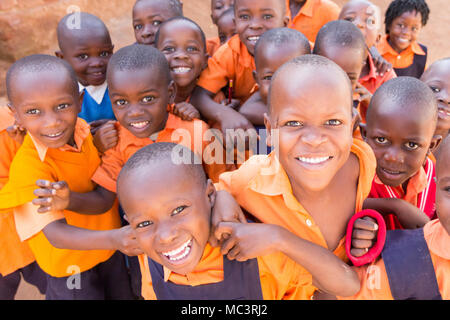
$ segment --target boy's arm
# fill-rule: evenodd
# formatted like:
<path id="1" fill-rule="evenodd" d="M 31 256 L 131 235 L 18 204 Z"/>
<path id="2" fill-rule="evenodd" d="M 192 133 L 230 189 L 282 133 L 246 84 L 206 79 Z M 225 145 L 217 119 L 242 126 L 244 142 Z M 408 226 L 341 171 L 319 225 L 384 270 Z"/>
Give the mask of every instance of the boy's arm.
<path id="1" fill-rule="evenodd" d="M 390 214 L 394 213 L 398 218 L 401 224 L 407 229 L 413 229 L 420 228 L 430 221 L 427 215 L 415 206 L 401 199 L 389 198 L 369 198 L 364 201 L 363 209 L 372 209 L 379 212 L 383 215 Z"/>
<path id="2" fill-rule="evenodd" d="M 268 113 L 268 107 L 264 104 L 262 100 L 259 92 L 256 92 L 240 107 L 239 112 L 244 116 L 254 125 L 264 125 L 264 113 Z"/>
<path id="3" fill-rule="evenodd" d="M 40 188 L 33 191 L 37 198 L 32 201 L 33 204 L 39 206 L 38 213 L 44 213 L 52 211 L 58 211 L 67 210 L 88 215 L 102 214 L 110 210 L 114 203 L 116 196 L 114 193 L 98 185 L 93 191 L 85 193 L 78 193 L 70 190 L 66 182 L 62 181 L 56 182 L 53 183 L 47 180 L 37 180 L 36 185 Z"/>
<path id="4" fill-rule="evenodd" d="M 85 229 L 66 224 L 65 218 L 51 222 L 43 228 L 44 235 L 54 247 L 62 249 L 79 250 L 119 250 L 125 254 L 131 256 L 142 254 L 132 228 L 128 225 L 119 229 L 107 230 L 102 231 Z"/>
<path id="5" fill-rule="evenodd" d="M 268 224 L 254 223 L 245 224 L 225 222 L 220 224 L 218 232 L 226 235 L 221 250 L 222 254 L 226 254 L 229 259 L 235 259 L 242 261 L 280 251 L 297 263 L 304 267 L 313 276 L 313 284 L 322 290 L 334 295 L 347 296 L 356 294 L 360 289 L 360 282 L 357 275 L 353 270 L 330 251 L 318 245 L 298 237 L 284 228 L 280 226 Z"/>

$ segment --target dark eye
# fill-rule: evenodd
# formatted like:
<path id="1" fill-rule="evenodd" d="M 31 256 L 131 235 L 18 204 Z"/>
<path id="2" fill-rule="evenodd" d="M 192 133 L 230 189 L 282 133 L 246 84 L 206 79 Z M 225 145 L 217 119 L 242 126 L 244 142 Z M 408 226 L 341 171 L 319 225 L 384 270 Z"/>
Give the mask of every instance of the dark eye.
<path id="1" fill-rule="evenodd" d="M 367 17 L 366 24 L 370 26 L 375 25 L 376 21 L 375 18 L 371 17 L 369 17 L 368 19 Z"/>
<path id="2" fill-rule="evenodd" d="M 140 30 L 144 27 L 143 26 L 142 24 L 138 24 L 134 26 L 134 29 L 136 30 Z"/>
<path id="3" fill-rule="evenodd" d="M 430 86 L 431 90 L 435 93 L 438 93 L 442 90 L 440 88 L 432 86 Z"/>
<path id="4" fill-rule="evenodd" d="M 334 126 L 338 126 L 342 124 L 342 121 L 336 119 L 333 119 L 326 121 L 326 125 Z"/>
<path id="5" fill-rule="evenodd" d="M 57 106 L 57 110 L 61 110 L 65 109 L 69 107 L 69 104 L 61 104 Z"/>
<path id="6" fill-rule="evenodd" d="M 28 109 L 30 110 L 26 110 L 25 113 L 27 114 L 36 115 L 40 113 L 40 110 L 36 109 Z"/>
<path id="7" fill-rule="evenodd" d="M 110 54 L 110 52 L 106 51 L 104 51 L 100 53 L 100 56 L 103 57 L 108 57 Z"/>
<path id="8" fill-rule="evenodd" d="M 156 98 L 153 96 L 147 96 L 143 98 L 142 100 L 143 101 L 141 102 L 148 103 L 154 100 Z"/>
<path id="9" fill-rule="evenodd" d="M 387 143 L 387 139 L 383 137 L 376 137 L 374 140 L 379 144 L 385 144 Z"/>
<path id="10" fill-rule="evenodd" d="M 250 18 L 250 16 L 246 14 L 242 14 L 244 15 L 240 15 L 239 18 L 242 20 L 249 20 Z"/>
<path id="11" fill-rule="evenodd" d="M 404 145 L 408 148 L 406 149 L 414 150 L 418 148 L 419 146 L 420 145 L 414 142 L 408 142 Z"/>
<path id="12" fill-rule="evenodd" d="M 167 46 L 163 48 L 162 51 L 162 52 L 167 53 L 171 53 L 175 51 L 175 48 L 170 46 Z"/>
<path id="13" fill-rule="evenodd" d="M 162 22 L 163 21 L 156 20 L 152 22 L 152 25 L 155 26 L 159 26 Z"/>
<path id="14" fill-rule="evenodd" d="M 352 22 L 356 19 L 353 17 L 345 17 L 344 20 L 351 22 Z"/>
<path id="15" fill-rule="evenodd" d="M 196 52 L 200 50 L 196 47 L 194 46 L 189 46 L 187 49 L 188 52 Z"/>
<path id="16" fill-rule="evenodd" d="M 118 99 L 120 100 L 117 100 L 113 103 L 118 106 L 123 106 L 129 103 L 127 101 L 123 99 Z"/>
<path id="17" fill-rule="evenodd" d="M 263 77 L 263 80 L 270 81 L 271 81 L 272 77 L 272 75 L 267 75 Z"/>
<path id="18" fill-rule="evenodd" d="M 289 121 L 285 123 L 285 126 L 292 127 L 298 127 L 302 126 L 302 123 L 298 121 Z"/>
<path id="19" fill-rule="evenodd" d="M 136 227 L 137 228 L 143 228 L 149 226 L 153 224 L 153 222 L 149 221 L 144 221 L 142 222 L 137 224 Z"/>
<path id="20" fill-rule="evenodd" d="M 85 60 L 89 58 L 90 57 L 86 54 L 82 54 L 78 55 L 78 58 L 81 60 Z"/>
<path id="21" fill-rule="evenodd" d="M 184 211 L 185 207 L 186 208 L 188 207 L 184 205 L 182 206 L 180 206 L 173 210 L 171 214 L 171 216 L 173 216 L 179 214 Z"/>
<path id="22" fill-rule="evenodd" d="M 264 20 L 268 20 L 274 17 L 272 16 L 274 15 L 269 14 L 265 14 L 263 17 Z"/>

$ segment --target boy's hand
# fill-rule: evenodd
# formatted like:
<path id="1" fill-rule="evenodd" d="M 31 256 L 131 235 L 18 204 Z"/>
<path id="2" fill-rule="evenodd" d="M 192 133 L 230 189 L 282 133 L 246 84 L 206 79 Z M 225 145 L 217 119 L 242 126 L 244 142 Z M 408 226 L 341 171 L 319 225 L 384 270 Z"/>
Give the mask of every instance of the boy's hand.
<path id="1" fill-rule="evenodd" d="M 217 234 L 229 234 L 221 244 L 221 253 L 226 256 L 231 260 L 243 261 L 268 254 L 276 251 L 274 238 L 276 238 L 277 230 L 278 226 L 269 224 L 259 223 L 244 223 L 222 222 L 219 225 L 216 231 Z"/>
<path id="2" fill-rule="evenodd" d="M 370 103 L 372 96 L 371 92 L 365 87 L 358 82 L 357 83 L 355 93 L 357 93 L 359 97 L 358 99 L 360 103 L 367 107 Z"/>
<path id="3" fill-rule="evenodd" d="M 93 142 L 97 149 L 101 153 L 105 153 L 107 150 L 116 146 L 118 142 L 118 132 L 115 126 L 115 121 L 110 120 L 99 127 L 95 131 L 94 138 Z"/>
<path id="4" fill-rule="evenodd" d="M 375 47 L 373 47 L 369 49 L 371 55 L 375 66 L 379 75 L 382 76 L 386 73 L 392 70 L 392 65 L 381 56 L 378 51 Z"/>
<path id="5" fill-rule="evenodd" d="M 36 185 L 40 188 L 34 190 L 34 195 L 38 197 L 32 200 L 33 205 L 39 206 L 38 210 L 36 210 L 40 213 L 45 213 L 53 211 L 61 211 L 67 209 L 69 205 L 70 201 L 70 189 L 65 181 L 53 182 L 46 180 L 37 180 Z"/>
<path id="6" fill-rule="evenodd" d="M 116 230 L 111 238 L 113 242 L 115 248 L 120 251 L 126 255 L 131 256 L 136 256 L 141 254 L 144 252 L 140 248 L 136 237 L 133 228 L 129 225 L 128 225 Z"/>
<path id="7" fill-rule="evenodd" d="M 230 102 L 229 99 L 226 99 L 222 100 L 221 104 L 229 107 L 235 110 L 238 110 L 240 106 L 240 100 L 236 99 L 232 99 L 230 104 Z"/>
<path id="8" fill-rule="evenodd" d="M 186 121 L 191 121 L 194 119 L 201 119 L 201 117 L 199 111 L 193 106 L 189 103 L 185 102 L 182 102 L 175 104 L 172 110 L 172 113 L 177 116 Z"/>
<path id="9" fill-rule="evenodd" d="M 26 134 L 26 129 L 25 129 L 21 127 L 16 123 L 15 124 L 6 128 L 6 130 L 10 138 L 11 138 L 19 144 L 21 145 L 23 142 L 24 138 Z"/>
<path id="10" fill-rule="evenodd" d="M 376 222 L 376 220 L 370 217 L 366 217 L 355 220 L 352 236 L 352 246 L 350 251 L 353 256 L 358 257 L 362 256 L 368 252 L 370 248 L 374 245 L 377 238 L 378 225 Z"/>
<path id="11" fill-rule="evenodd" d="M 244 214 L 241 208 L 236 201 L 233 196 L 226 191 L 217 191 L 216 196 L 215 202 L 214 206 L 212 210 L 211 223 L 211 231 L 209 241 L 210 244 L 215 247 L 219 246 L 219 242 L 228 236 L 221 232 L 217 232 L 217 229 L 220 223 L 227 222 L 246 223 L 246 219 Z"/>
<path id="12" fill-rule="evenodd" d="M 236 146 L 241 145 L 246 145 L 246 141 L 250 141 L 248 140 L 251 139 L 257 138 L 257 133 L 254 127 L 250 121 L 244 116 L 238 112 L 234 110 L 230 109 L 229 112 L 223 113 L 220 122 L 220 126 L 222 131 L 223 137 L 227 137 L 223 142 L 223 143 L 227 150 Z M 227 131 L 232 134 L 227 136 Z"/>

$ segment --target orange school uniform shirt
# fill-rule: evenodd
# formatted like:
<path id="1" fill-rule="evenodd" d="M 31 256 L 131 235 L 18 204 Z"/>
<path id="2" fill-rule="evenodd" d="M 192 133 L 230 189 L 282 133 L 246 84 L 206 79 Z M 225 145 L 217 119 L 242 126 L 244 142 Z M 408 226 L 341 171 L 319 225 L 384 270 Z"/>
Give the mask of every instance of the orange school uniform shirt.
<path id="1" fill-rule="evenodd" d="M 276 253 L 263 256 L 257 258 L 262 294 L 264 300 L 302 300 L 309 299 L 314 293 L 314 288 L 312 285 L 312 278 L 310 274 L 306 274 L 303 268 L 281 253 Z M 214 248 L 207 243 L 202 257 L 199 263 L 192 272 L 186 275 L 177 274 L 164 267 L 164 280 L 180 285 L 195 286 L 220 282 L 224 280 L 223 263 L 224 258 L 220 252 L 220 248 Z M 152 280 L 148 263 L 148 256 L 144 254 L 138 257 L 140 265 L 142 278 L 142 296 L 147 300 L 156 300 L 156 295 L 153 289 Z"/>
<path id="2" fill-rule="evenodd" d="M 191 149 L 195 153 L 199 155 L 208 155 L 205 149 L 210 142 L 203 139 L 205 133 L 209 128 L 205 122 L 196 119 L 192 121 L 185 121 L 178 117 L 169 113 L 165 128 L 157 134 L 153 141 L 151 137 L 147 138 L 137 138 L 129 131 L 118 123 L 116 125 L 118 132 L 118 142 L 116 146 L 106 151 L 102 158 L 102 163 L 98 168 L 92 178 L 93 181 L 110 191 L 116 193 L 116 184 L 119 173 L 127 161 L 135 152 L 144 147 L 155 142 L 168 142 L 179 143 Z M 220 174 L 225 171 L 225 165 L 215 164 L 208 165 L 204 163 L 205 170 L 208 175 L 213 181 L 217 181 Z M 177 129 L 183 129 L 183 132 L 189 135 L 189 137 L 179 136 Z"/>
<path id="3" fill-rule="evenodd" d="M 263 223 L 280 225 L 298 236 L 304 239 L 327 248 L 326 241 L 319 228 L 314 221 L 313 217 L 306 211 L 293 195 L 289 178 L 273 152 L 269 155 L 256 155 L 251 158 L 236 171 L 223 173 L 220 177 L 218 190 L 226 190 L 233 195 L 239 205 Z M 359 159 L 360 172 L 357 190 L 355 213 L 361 211 L 363 203 L 369 193 L 375 172 L 376 160 L 372 150 L 366 143 L 355 138 L 351 150 Z M 345 236 L 343 238 L 333 253 L 343 260 L 347 259 L 345 251 Z"/>
<path id="4" fill-rule="evenodd" d="M 79 118 L 76 125 L 74 136 L 77 148 L 67 145 L 59 149 L 47 148 L 36 141 L 28 134 L 11 164 L 9 180 L 0 193 L 0 209 L 7 212 L 13 210 L 18 235 L 22 241 L 27 241 L 41 269 L 48 274 L 54 277 L 66 277 L 73 274 L 73 265 L 79 273 L 88 270 L 111 257 L 115 250 L 77 250 L 59 249 L 52 246 L 45 236 L 42 230 L 51 222 L 66 218 L 67 224 L 82 228 L 94 230 L 108 230 L 120 227 L 117 203 L 106 213 L 98 215 L 83 215 L 67 210 L 42 214 L 37 212 L 37 207 L 30 203 L 35 197 L 33 192 L 37 187 L 35 183 L 39 179 L 54 181 L 66 181 L 71 191 L 83 193 L 92 191 L 96 185 L 90 179 L 100 163 L 98 152 L 94 145 L 88 124 L 83 120 Z"/>
<path id="5" fill-rule="evenodd" d="M 243 102 L 247 100 L 251 95 L 251 91 L 256 83 L 253 76 L 253 72 L 256 68 L 253 56 L 249 53 L 245 44 L 241 42 L 239 35 L 234 35 L 228 42 L 221 46 L 212 57 L 208 61 L 208 67 L 202 73 L 197 83 L 197 85 L 212 93 L 216 94 L 232 80 L 234 84 L 233 87 L 234 92 L 233 97 Z"/>
<path id="6" fill-rule="evenodd" d="M 215 37 L 206 40 L 206 50 L 209 57 L 212 57 L 221 45 L 220 39 L 219 37 Z"/>
<path id="7" fill-rule="evenodd" d="M 26 266 L 35 261 L 34 255 L 26 242 L 21 242 L 17 233 L 15 223 L 13 211 L 11 210 L 4 213 L 0 213 L 0 274 L 5 276 L 17 270 Z M 4 130 L 0 132 L 0 190 L 6 184 L 9 178 L 9 171 L 11 163 L 16 153 L 20 146 L 17 142 L 10 138 L 7 132 Z"/>
<path id="8" fill-rule="evenodd" d="M 384 35 L 377 45 L 377 49 L 382 57 L 387 61 L 392 64 L 393 68 L 397 68 L 401 69 L 406 68 L 412 65 L 414 60 L 414 55 L 427 55 L 415 40 L 407 49 L 406 49 L 399 53 L 393 49 L 390 45 L 388 41 L 388 36 Z M 425 65 L 425 70 L 427 67 Z"/>
<path id="9" fill-rule="evenodd" d="M 340 12 L 339 6 L 331 0 L 307 0 L 294 18 L 292 16 L 289 4 L 290 0 L 286 0 L 287 15 L 290 19 L 288 27 L 299 31 L 305 35 L 310 42 L 315 42 L 317 34 L 323 25 L 333 20 L 337 20 Z"/>
<path id="10" fill-rule="evenodd" d="M 443 300 L 450 300 L 450 237 L 445 230 L 439 220 L 434 220 L 427 223 L 424 227 L 424 237 L 428 247 L 435 272 L 438 286 L 440 292 Z M 345 298 L 339 297 L 340 299 L 353 300 L 393 300 L 385 265 L 382 259 L 372 263 L 372 264 L 361 267 L 354 268 L 358 275 L 361 281 L 361 290 L 354 296 Z"/>

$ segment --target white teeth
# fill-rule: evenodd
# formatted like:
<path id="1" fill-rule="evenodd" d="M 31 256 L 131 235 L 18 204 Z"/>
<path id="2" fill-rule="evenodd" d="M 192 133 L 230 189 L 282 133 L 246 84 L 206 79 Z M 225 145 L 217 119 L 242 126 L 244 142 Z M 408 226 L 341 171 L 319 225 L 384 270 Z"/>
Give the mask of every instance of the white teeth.
<path id="1" fill-rule="evenodd" d="M 140 122 L 130 123 L 130 126 L 134 127 L 139 129 L 144 127 L 150 122 L 148 121 L 142 121 L 144 122 Z"/>
<path id="2" fill-rule="evenodd" d="M 450 112 L 440 109 L 439 112 L 440 113 L 445 116 L 450 116 Z"/>
<path id="3" fill-rule="evenodd" d="M 54 134 L 49 134 L 46 136 L 51 137 L 54 138 L 52 137 L 57 137 L 61 135 L 63 133 L 61 132 Z"/>
<path id="4" fill-rule="evenodd" d="M 190 239 L 190 240 L 184 243 L 183 245 L 176 249 L 168 252 L 163 252 L 162 254 L 168 258 L 170 259 L 168 260 L 175 261 L 180 260 L 187 256 L 189 253 L 191 249 L 189 246 L 190 242 L 191 244 L 192 239 Z M 178 254 L 183 253 L 180 255 Z"/>
<path id="5" fill-rule="evenodd" d="M 322 163 L 331 158 L 329 157 L 325 157 L 313 158 L 299 157 L 298 159 L 302 162 L 313 164 L 317 164 Z"/>
<path id="6" fill-rule="evenodd" d="M 192 70 L 190 69 L 192 68 L 184 67 L 177 67 L 172 69 L 174 73 L 179 74 L 186 73 Z"/>
<path id="7" fill-rule="evenodd" d="M 255 41 L 255 42 L 259 40 L 260 37 L 258 36 L 254 36 L 252 37 L 251 37 L 246 38 L 250 41 Z"/>
<path id="8" fill-rule="evenodd" d="M 404 43 L 409 42 L 409 39 L 405 38 L 404 38 L 399 38 L 397 39 L 401 42 L 406 42 Z"/>

